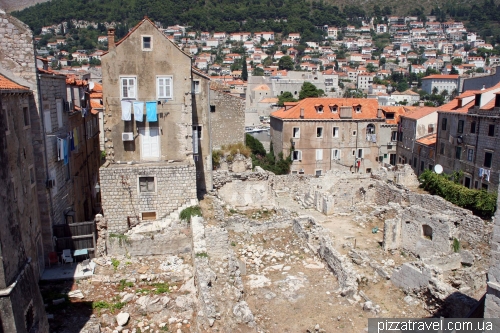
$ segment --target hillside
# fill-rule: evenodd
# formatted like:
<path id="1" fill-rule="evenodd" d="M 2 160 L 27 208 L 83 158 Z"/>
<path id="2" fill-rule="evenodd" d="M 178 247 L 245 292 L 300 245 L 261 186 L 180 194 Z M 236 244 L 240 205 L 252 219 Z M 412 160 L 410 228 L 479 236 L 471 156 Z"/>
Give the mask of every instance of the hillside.
<path id="1" fill-rule="evenodd" d="M 49 1 L 50 0 L 0 0 L 0 8 L 6 11 L 6 12 L 10 12 L 23 9 L 36 5 L 36 4 Z"/>

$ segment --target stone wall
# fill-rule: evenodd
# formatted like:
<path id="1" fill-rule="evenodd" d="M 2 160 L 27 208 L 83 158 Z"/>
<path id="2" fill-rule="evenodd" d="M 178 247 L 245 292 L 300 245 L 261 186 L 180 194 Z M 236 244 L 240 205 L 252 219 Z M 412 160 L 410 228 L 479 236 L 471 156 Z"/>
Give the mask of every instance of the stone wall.
<path id="1" fill-rule="evenodd" d="M 128 165 L 114 164 L 107 167 L 102 167 L 100 171 L 100 180 L 102 195 L 102 205 L 104 214 L 107 220 L 107 230 L 111 233 L 123 233 L 135 224 L 139 223 L 144 212 L 156 212 L 156 220 L 163 219 L 183 205 L 196 199 L 196 170 L 194 165 L 162 163 L 145 163 L 136 165 Z M 139 193 L 139 180 L 141 176 L 154 177 L 155 185 L 155 192 Z"/>
<path id="2" fill-rule="evenodd" d="M 241 98 L 233 96 L 227 93 L 221 91 L 210 89 L 210 99 L 211 109 L 210 118 L 212 137 L 212 147 L 216 149 L 222 146 L 245 141 L 245 134 L 244 130 L 245 122 L 245 100 Z"/>
<path id="3" fill-rule="evenodd" d="M 113 237 L 108 234 L 107 250 L 107 254 L 111 256 L 123 255 L 138 256 L 165 255 L 177 255 L 191 252 L 191 247 L 192 245 L 190 229 L 186 229 L 181 227 L 169 228 L 163 233 L 139 234 L 133 234 L 122 237 Z"/>
<path id="4" fill-rule="evenodd" d="M 484 316 L 486 318 L 500 318 L 500 209 L 497 209 L 494 219 L 493 233 L 491 241 L 491 261 L 488 273 L 487 291 L 485 303 Z M 500 189 L 497 203 L 497 207 L 500 207 Z"/>

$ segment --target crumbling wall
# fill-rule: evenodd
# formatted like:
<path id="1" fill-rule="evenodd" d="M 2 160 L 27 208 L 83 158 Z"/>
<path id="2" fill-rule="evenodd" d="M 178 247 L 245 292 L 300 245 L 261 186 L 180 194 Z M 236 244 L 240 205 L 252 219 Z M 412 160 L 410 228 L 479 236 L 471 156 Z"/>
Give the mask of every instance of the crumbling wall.
<path id="1" fill-rule="evenodd" d="M 484 318 L 500 318 L 500 209 L 497 209 L 494 219 L 493 235 L 491 241 L 491 261 L 488 273 L 487 291 L 486 296 L 484 312 Z M 500 207 L 500 186 L 497 204 L 497 207 Z"/>
<path id="2" fill-rule="evenodd" d="M 326 230 L 322 226 L 318 225 L 312 217 L 303 216 L 293 220 L 293 228 L 296 234 L 305 241 L 312 251 L 320 256 L 328 265 L 337 277 L 339 284 L 342 289 L 341 294 L 344 296 L 352 296 L 358 292 L 357 274 L 348 258 L 334 249 L 330 236 Z"/>
<path id="3" fill-rule="evenodd" d="M 112 256 L 123 255 L 140 256 L 163 255 L 177 255 L 191 252 L 192 247 L 191 240 L 191 233 L 189 229 L 179 227 L 166 229 L 166 233 L 157 233 L 145 234 L 133 233 L 129 235 L 118 235 L 115 237 L 108 235 L 107 248 L 108 255 Z"/>

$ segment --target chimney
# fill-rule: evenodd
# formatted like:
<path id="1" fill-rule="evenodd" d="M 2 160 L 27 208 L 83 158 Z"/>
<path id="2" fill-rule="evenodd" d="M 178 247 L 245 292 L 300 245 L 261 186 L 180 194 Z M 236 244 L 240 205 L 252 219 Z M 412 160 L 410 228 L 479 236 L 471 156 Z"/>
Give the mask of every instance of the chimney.
<path id="1" fill-rule="evenodd" d="M 107 35 L 108 43 L 108 51 L 110 51 L 114 50 L 116 46 L 115 43 L 115 28 L 110 27 L 109 29 L 108 27 L 108 37 Z"/>
<path id="2" fill-rule="evenodd" d="M 382 118 L 383 116 L 383 110 L 379 108 L 377 111 L 377 118 Z"/>
<path id="3" fill-rule="evenodd" d="M 304 108 L 301 108 L 300 111 L 300 118 L 303 119 L 304 119 L 304 115 L 305 111 L 304 113 Z"/>

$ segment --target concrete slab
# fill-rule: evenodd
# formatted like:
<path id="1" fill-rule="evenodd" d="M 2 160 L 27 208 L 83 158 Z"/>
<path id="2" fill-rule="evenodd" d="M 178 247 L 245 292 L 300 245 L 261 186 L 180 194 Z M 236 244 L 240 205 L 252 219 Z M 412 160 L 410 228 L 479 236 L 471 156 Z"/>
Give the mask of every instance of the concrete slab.
<path id="1" fill-rule="evenodd" d="M 90 269 L 83 270 L 81 263 L 75 264 L 68 264 L 50 267 L 51 268 L 46 268 L 42 276 L 41 281 L 74 280 L 85 279 L 91 277 L 94 273 L 95 268 L 96 264 L 92 262 L 90 264 Z"/>

